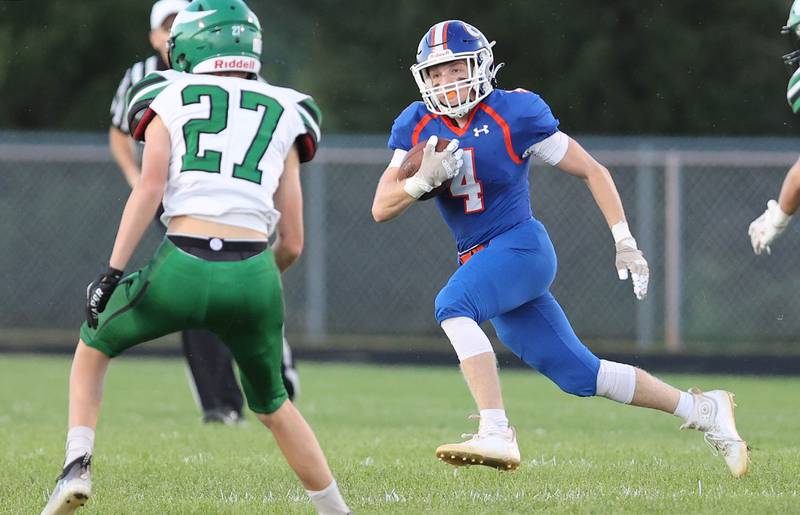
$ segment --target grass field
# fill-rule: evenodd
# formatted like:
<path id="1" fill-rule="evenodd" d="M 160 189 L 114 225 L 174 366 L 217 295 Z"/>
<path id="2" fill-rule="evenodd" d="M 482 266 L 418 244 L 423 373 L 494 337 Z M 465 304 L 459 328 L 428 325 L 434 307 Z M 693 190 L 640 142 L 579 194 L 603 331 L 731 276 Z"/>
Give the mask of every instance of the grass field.
<path id="1" fill-rule="evenodd" d="M 456 469 L 435 460 L 434 448 L 476 428 L 465 417 L 474 409 L 464 384 L 455 368 L 401 368 L 301 363 L 302 392 L 299 407 L 315 429 L 350 506 L 358 513 L 444 514 L 560 512 L 627 513 L 800 513 L 800 379 L 676 376 L 667 377 L 678 386 L 724 387 L 737 393 L 739 430 L 753 447 L 751 473 L 740 481 L 730 478 L 720 457 L 714 457 L 698 432 L 679 432 L 676 418 L 599 399 L 577 399 L 563 394 L 539 375 L 517 371 L 502 374 L 508 412 L 517 429 L 524 462 L 518 471 L 508 474 L 480 467 Z M 95 451 L 93 499 L 81 513 L 119 514 L 313 513 L 303 490 L 279 454 L 267 431 L 252 418 L 242 428 L 202 426 L 187 386 L 182 361 L 121 358 L 111 365 Z M 63 460 L 69 359 L 63 358 L 15 356 L 0 356 L 0 513 L 35 514 L 42 508 Z"/>

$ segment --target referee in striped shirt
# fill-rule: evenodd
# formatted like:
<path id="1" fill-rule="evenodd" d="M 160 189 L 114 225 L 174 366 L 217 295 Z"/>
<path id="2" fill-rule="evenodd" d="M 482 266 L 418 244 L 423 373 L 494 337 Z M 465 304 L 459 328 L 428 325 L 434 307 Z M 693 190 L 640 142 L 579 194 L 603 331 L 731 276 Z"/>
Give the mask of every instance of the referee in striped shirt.
<path id="1" fill-rule="evenodd" d="M 187 360 L 196 398 L 202 409 L 204 422 L 237 423 L 242 417 L 243 397 L 234 374 L 232 357 L 226 346 L 212 332 L 203 330 L 187 330 L 182 333 L 182 349 Z M 184 0 L 159 0 L 152 6 L 150 18 L 150 42 L 157 54 L 134 64 L 126 71 L 118 87 L 111 105 L 111 125 L 109 131 L 109 143 L 111 152 L 131 188 L 137 182 L 140 172 L 133 140 L 130 136 L 126 112 L 126 95 L 129 88 L 151 72 L 169 69 L 167 47 L 171 26 L 177 13 L 190 3 Z M 284 337 L 283 377 L 290 399 L 294 398 L 299 382 L 288 344 Z M 163 233 L 164 227 L 157 220 L 156 226 Z"/>

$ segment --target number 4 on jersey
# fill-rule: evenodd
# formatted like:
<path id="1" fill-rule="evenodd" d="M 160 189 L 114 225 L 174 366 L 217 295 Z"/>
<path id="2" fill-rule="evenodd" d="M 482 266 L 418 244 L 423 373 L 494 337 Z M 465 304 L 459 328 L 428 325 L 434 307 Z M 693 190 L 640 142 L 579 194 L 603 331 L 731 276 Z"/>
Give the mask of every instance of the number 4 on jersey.
<path id="1" fill-rule="evenodd" d="M 452 179 L 450 187 L 450 193 L 453 198 L 464 198 L 464 210 L 465 214 L 474 214 L 484 211 L 483 191 L 481 182 L 477 179 L 473 149 L 469 148 L 464 149 L 464 162 L 458 174 Z"/>

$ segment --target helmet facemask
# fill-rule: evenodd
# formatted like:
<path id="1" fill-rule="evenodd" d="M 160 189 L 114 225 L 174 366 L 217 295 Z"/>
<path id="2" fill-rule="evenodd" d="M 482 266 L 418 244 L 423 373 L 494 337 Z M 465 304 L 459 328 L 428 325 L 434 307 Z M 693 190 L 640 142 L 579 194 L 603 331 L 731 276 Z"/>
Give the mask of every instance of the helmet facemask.
<path id="1" fill-rule="evenodd" d="M 493 91 L 494 76 L 497 70 L 493 64 L 493 56 L 491 50 L 492 42 L 488 47 L 472 52 L 454 53 L 448 50 L 432 55 L 424 62 L 411 66 L 411 72 L 416 82 L 423 100 L 429 111 L 435 114 L 458 118 L 464 117 L 476 105 Z M 466 61 L 467 77 L 450 83 L 434 86 L 429 74 L 430 67 L 460 60 Z"/>

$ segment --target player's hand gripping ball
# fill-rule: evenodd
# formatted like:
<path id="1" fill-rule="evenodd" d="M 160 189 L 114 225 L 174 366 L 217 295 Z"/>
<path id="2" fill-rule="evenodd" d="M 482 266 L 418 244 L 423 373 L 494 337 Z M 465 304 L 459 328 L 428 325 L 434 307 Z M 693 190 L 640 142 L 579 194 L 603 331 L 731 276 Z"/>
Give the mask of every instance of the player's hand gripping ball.
<path id="1" fill-rule="evenodd" d="M 427 140 L 419 142 L 409 150 L 400 166 L 400 170 L 398 174 L 398 180 L 402 180 L 414 176 L 420 169 Z M 429 200 L 448 190 L 450 186 L 451 180 L 447 180 L 437 187 L 433 188 L 430 192 L 425 193 L 417 200 Z M 435 152 L 444 152 L 450 143 L 450 139 L 439 138 L 435 147 Z"/>

